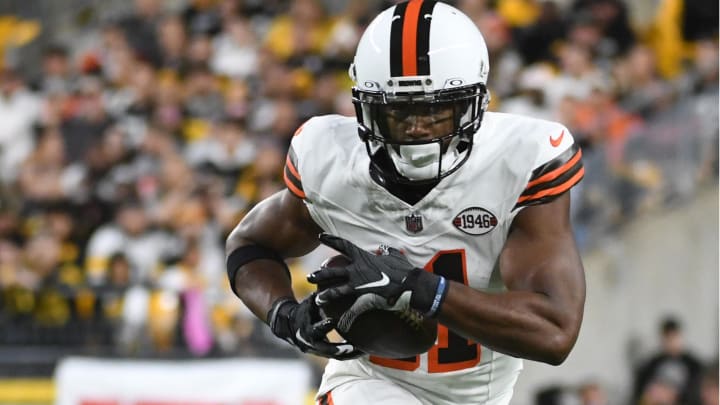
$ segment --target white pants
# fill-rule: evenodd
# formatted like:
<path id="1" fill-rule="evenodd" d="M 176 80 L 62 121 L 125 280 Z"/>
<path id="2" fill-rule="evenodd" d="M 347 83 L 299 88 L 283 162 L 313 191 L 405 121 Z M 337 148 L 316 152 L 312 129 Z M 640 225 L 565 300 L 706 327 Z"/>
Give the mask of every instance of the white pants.
<path id="1" fill-rule="evenodd" d="M 366 405 L 370 404 L 407 405 L 439 405 L 415 396 L 411 391 L 400 386 L 393 382 L 386 380 L 358 380 L 343 384 L 335 388 L 324 395 L 317 397 L 317 405 Z M 512 389 L 483 404 L 485 405 L 509 405 L 513 393 Z"/>
<path id="2" fill-rule="evenodd" d="M 521 360 L 503 356 L 490 371 L 483 374 L 479 372 L 470 374 L 456 373 L 448 373 L 444 375 L 432 375 L 395 370 L 371 364 L 364 359 L 359 359 L 339 362 L 332 360 L 327 365 L 317 398 L 318 404 L 325 405 L 357 405 L 380 404 L 421 405 L 465 405 L 472 404 L 495 405 L 509 405 L 513 392 L 513 388 L 522 368 Z"/>

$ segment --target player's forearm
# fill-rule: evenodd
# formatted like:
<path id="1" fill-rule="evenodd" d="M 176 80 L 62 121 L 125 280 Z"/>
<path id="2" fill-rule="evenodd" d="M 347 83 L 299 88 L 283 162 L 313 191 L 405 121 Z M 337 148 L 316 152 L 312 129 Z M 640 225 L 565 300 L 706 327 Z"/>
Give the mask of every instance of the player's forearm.
<path id="1" fill-rule="evenodd" d="M 235 290 L 242 301 L 256 316 L 267 323 L 267 315 L 273 304 L 278 298 L 290 296 L 294 296 L 291 286 L 291 281 L 283 267 L 275 261 L 269 260 L 257 260 L 243 266 L 236 274 L 234 281 Z"/>
<path id="2" fill-rule="evenodd" d="M 303 256 L 319 245 L 316 236 L 320 231 L 311 219 L 302 201 L 285 190 L 277 193 L 255 206 L 243 219 L 230 234 L 226 242 L 226 251 L 228 262 L 228 274 L 234 290 L 240 298 L 256 316 L 265 321 L 273 303 L 280 297 L 293 296 L 290 277 L 284 258 Z"/>
<path id="3" fill-rule="evenodd" d="M 439 321 L 456 332 L 494 350 L 514 356 L 556 365 L 563 362 L 574 345 L 577 338 L 582 312 L 576 313 L 551 300 L 548 296 L 540 293 L 527 291 L 511 291 L 495 294 L 483 293 L 461 284 L 452 282 L 439 314 Z"/>

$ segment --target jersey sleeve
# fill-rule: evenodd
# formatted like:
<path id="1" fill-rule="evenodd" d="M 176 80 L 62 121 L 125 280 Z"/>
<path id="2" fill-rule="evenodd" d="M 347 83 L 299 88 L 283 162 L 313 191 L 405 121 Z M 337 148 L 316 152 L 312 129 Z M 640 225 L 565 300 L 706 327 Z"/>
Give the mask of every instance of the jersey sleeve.
<path id="1" fill-rule="evenodd" d="M 283 175 L 284 182 L 288 190 L 297 197 L 304 200 L 308 198 L 305 187 L 303 183 L 303 173 L 308 170 L 306 160 L 312 159 L 308 156 L 312 151 L 312 139 L 315 135 L 317 128 L 316 119 L 311 118 L 300 126 L 295 132 L 291 141 L 286 157 Z"/>
<path id="2" fill-rule="evenodd" d="M 297 197 L 302 199 L 306 199 L 306 195 L 303 187 L 302 178 L 298 170 L 298 157 L 292 142 L 288 151 L 285 163 L 283 176 L 285 184 L 289 191 Z"/>
<path id="3" fill-rule="evenodd" d="M 526 186 L 517 200 L 515 208 L 548 203 L 559 197 L 581 181 L 584 175 L 584 169 L 582 161 L 582 151 L 572 137 L 567 129 L 563 128 L 559 135 L 546 141 L 548 145 L 543 145 L 540 150 L 539 160 L 532 172 Z"/>

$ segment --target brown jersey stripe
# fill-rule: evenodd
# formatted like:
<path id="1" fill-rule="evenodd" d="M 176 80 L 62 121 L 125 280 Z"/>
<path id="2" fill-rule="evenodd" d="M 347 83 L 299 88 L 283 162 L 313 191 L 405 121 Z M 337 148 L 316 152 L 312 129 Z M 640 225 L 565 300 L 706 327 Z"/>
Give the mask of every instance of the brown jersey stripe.
<path id="1" fill-rule="evenodd" d="M 578 150 L 580 149 L 577 143 L 575 143 L 566 150 L 556 157 L 550 161 L 535 169 L 532 173 L 529 181 L 530 183 L 564 165 L 570 160 L 574 157 Z"/>
<path id="2" fill-rule="evenodd" d="M 305 198 L 305 195 L 303 187 L 301 178 L 292 160 L 292 148 L 288 154 L 286 158 L 286 162 L 284 170 L 284 180 L 289 189 L 297 196 L 301 198 Z"/>
<path id="3" fill-rule="evenodd" d="M 533 195 L 543 190 L 553 188 L 558 186 L 566 182 L 570 178 L 583 168 L 582 162 L 578 160 L 574 165 L 562 172 L 556 177 L 552 180 L 540 183 L 533 186 L 525 189 L 521 196 Z"/>
<path id="4" fill-rule="evenodd" d="M 530 189 L 535 186 L 544 183 L 551 182 L 569 170 L 580 161 L 582 157 L 582 151 L 578 148 L 574 155 L 570 159 L 560 166 L 536 178 L 531 180 L 526 186 L 526 190 Z"/>
<path id="5" fill-rule="evenodd" d="M 286 185 L 289 190 L 296 196 L 302 199 L 306 199 L 306 195 L 302 188 L 302 184 L 295 178 L 293 178 L 287 166 L 286 166 L 284 171 L 283 178 Z"/>
<path id="6" fill-rule="evenodd" d="M 328 392 L 324 394 L 318 398 L 317 405 L 334 405 L 334 404 L 332 396 L 332 391 L 328 391 Z"/>
<path id="7" fill-rule="evenodd" d="M 297 160 L 297 155 L 294 150 L 292 144 L 289 148 L 286 159 L 287 160 L 289 159 L 290 162 L 294 171 L 296 172 L 298 171 L 294 169 L 296 169 L 298 165 Z M 300 178 L 299 174 L 296 177 Z"/>
<path id="8" fill-rule="evenodd" d="M 392 77 L 403 76 L 403 62 L 402 64 L 403 55 L 402 51 L 403 47 L 403 28 L 405 11 L 407 7 L 408 3 L 400 3 L 395 8 L 391 24 L 390 47 L 390 73 Z"/>
<path id="9" fill-rule="evenodd" d="M 581 181 L 584 176 L 584 167 L 580 167 L 580 169 L 569 179 L 562 184 L 552 188 L 545 189 L 532 195 L 522 196 L 517 201 L 516 207 L 521 206 L 531 205 L 548 202 L 564 193 Z"/>

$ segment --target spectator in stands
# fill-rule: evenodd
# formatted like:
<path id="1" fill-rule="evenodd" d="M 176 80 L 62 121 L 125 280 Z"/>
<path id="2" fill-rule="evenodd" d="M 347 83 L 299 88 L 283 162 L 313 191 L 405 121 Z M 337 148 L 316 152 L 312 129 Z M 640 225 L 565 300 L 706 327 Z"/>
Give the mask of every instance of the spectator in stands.
<path id="1" fill-rule="evenodd" d="M 561 71 L 554 79 L 545 86 L 545 94 L 548 105 L 553 112 L 557 111 L 558 106 L 565 98 L 570 97 L 579 101 L 584 101 L 590 97 L 594 83 L 598 83 L 603 81 L 603 75 L 601 70 L 594 64 L 592 57 L 592 50 L 580 44 L 571 42 L 567 42 L 558 47 L 559 64 Z"/>
<path id="2" fill-rule="evenodd" d="M 221 31 L 221 17 L 218 8 L 214 7 L 214 0 L 191 0 L 189 4 L 182 14 L 185 26 L 191 35 L 196 35 L 213 36 L 217 34 Z"/>
<path id="3" fill-rule="evenodd" d="M 517 89 L 516 82 L 523 66 L 522 57 L 512 43 L 512 34 L 504 19 L 497 13 L 489 10 L 480 13 L 475 21 L 484 36 L 490 57 L 490 69 L 488 83 L 491 83 L 493 96 L 498 98 L 501 103 L 508 97 L 515 95 Z M 533 86 L 539 86 L 544 83 L 538 82 Z M 474 4 L 473 0 L 466 3 Z"/>
<path id="4" fill-rule="evenodd" d="M 243 127 L 249 118 L 248 116 L 250 108 L 251 98 L 249 86 L 247 82 L 242 80 L 231 80 L 228 84 L 224 94 L 224 114 L 226 119 L 239 122 L 243 122 Z"/>
<path id="5" fill-rule="evenodd" d="M 256 148 L 255 142 L 244 129 L 243 123 L 226 119 L 213 125 L 208 136 L 204 138 L 189 144 L 185 151 L 185 156 L 189 164 L 199 171 L 222 177 L 225 183 L 231 183 L 241 171 L 251 164 L 255 158 Z"/>
<path id="6" fill-rule="evenodd" d="M 185 70 L 186 73 L 195 67 L 200 66 L 206 67 L 208 63 L 212 60 L 214 50 L 211 37 L 203 34 L 196 34 L 191 36 L 187 46 L 185 58 L 188 66 Z"/>
<path id="7" fill-rule="evenodd" d="M 158 42 L 160 47 L 161 59 L 160 67 L 172 70 L 178 72 L 183 71 L 185 64 L 185 50 L 187 42 L 187 35 L 181 17 L 174 15 L 164 17 L 160 22 L 158 29 Z"/>
<path id="8" fill-rule="evenodd" d="M 157 0 L 133 0 L 134 8 L 132 13 L 122 18 L 118 21 L 118 25 L 122 30 L 130 46 L 139 59 L 149 62 L 155 66 L 159 66 L 162 59 L 160 48 L 157 39 L 157 26 L 160 19 L 161 10 L 161 1 Z"/>
<path id="9" fill-rule="evenodd" d="M 718 379 L 718 365 L 716 360 L 706 368 L 703 374 L 700 387 L 700 405 L 716 405 L 720 402 L 719 398 Z"/>
<path id="10" fill-rule="evenodd" d="M 212 58 L 209 62 L 214 73 L 240 79 L 245 79 L 257 75 L 259 52 L 257 48 L 258 41 L 248 20 L 239 16 L 231 18 L 226 18 L 223 23 L 223 31 L 213 41 L 213 54 Z"/>
<path id="11" fill-rule="evenodd" d="M 80 196 L 84 191 L 83 186 L 85 171 L 80 165 L 66 165 L 65 148 L 60 132 L 54 128 L 44 128 L 41 132 L 35 149 L 22 164 L 18 180 L 19 186 L 27 205 L 34 206 L 45 203 L 53 203 Z"/>
<path id="12" fill-rule="evenodd" d="M 331 22 L 321 1 L 317 0 L 299 0 L 291 2 L 289 13 L 275 17 L 265 39 L 265 45 L 271 52 L 273 56 L 284 62 L 288 62 L 295 66 L 302 66 L 319 55 L 325 50 L 331 27 Z"/>
<path id="13" fill-rule="evenodd" d="M 67 94 L 73 90 L 74 82 L 74 73 L 71 66 L 71 60 L 68 49 L 61 45 L 52 45 L 44 50 L 42 64 L 42 73 L 35 87 L 44 94 L 52 94 L 56 93 Z"/>
<path id="14" fill-rule="evenodd" d="M 39 118 L 40 110 L 40 100 L 26 89 L 23 79 L 17 72 L 7 67 L 0 69 L 0 124 L 0 173 L 0 181 L 8 183 L 15 181 L 22 163 L 35 147 L 34 142 L 33 127 Z"/>
<path id="15" fill-rule="evenodd" d="M 609 405 L 608 397 L 606 392 L 600 384 L 594 381 L 588 381 L 580 386 L 578 390 L 580 402 L 580 405 Z"/>
<path id="16" fill-rule="evenodd" d="M 149 125 L 154 125 L 161 129 L 177 135 L 181 132 L 184 115 L 182 100 L 182 86 L 178 77 L 175 73 L 166 73 L 158 76 L 158 81 L 155 86 L 155 99 L 154 108 Z"/>
<path id="17" fill-rule="evenodd" d="M 684 404 L 691 403 L 695 398 L 702 368 L 697 358 L 686 349 L 683 339 L 682 328 L 678 320 L 672 317 L 667 317 L 662 321 L 660 329 L 661 347 L 660 351 L 647 360 L 635 371 L 634 394 L 634 403 L 642 405 L 660 405 L 680 403 Z"/>
<path id="18" fill-rule="evenodd" d="M 518 49 L 523 58 L 525 64 L 555 60 L 552 48 L 554 44 L 563 39 L 567 28 L 567 23 L 561 15 L 557 3 L 552 1 L 535 2 L 523 1 L 503 1 L 508 5 L 505 9 L 499 8 L 500 14 L 513 26 L 512 19 L 516 19 L 521 26 L 516 29 L 515 40 Z M 526 3 L 518 8 L 509 6 L 513 3 Z M 517 10 L 518 17 L 508 17 L 517 13 L 511 10 Z"/>
<path id="19" fill-rule="evenodd" d="M 174 240 L 165 232 L 153 230 L 148 215 L 138 201 L 126 200 L 121 203 L 117 210 L 114 222 L 104 225 L 96 230 L 91 236 L 87 244 L 85 271 L 89 285 L 99 286 L 108 283 L 108 273 L 111 258 L 120 253 L 124 255 L 137 273 L 130 276 L 135 283 L 144 283 L 162 262 L 166 258 L 174 254 L 173 244 Z"/>
<path id="20" fill-rule="evenodd" d="M 626 3 L 620 0 L 575 0 L 572 6 L 573 12 L 587 11 L 592 17 L 603 39 L 603 43 L 598 45 L 603 49 L 597 49 L 600 53 L 609 57 L 615 56 L 623 54 L 635 44 L 635 35 L 630 24 Z"/>
<path id="21" fill-rule="evenodd" d="M 652 50 L 642 45 L 638 45 L 630 50 L 626 60 L 620 61 L 615 72 L 621 92 L 621 106 L 625 110 L 648 118 L 654 111 L 658 99 L 666 99 L 671 96 L 672 89 L 669 84 L 661 79 L 658 73 L 655 56 Z"/>
<path id="22" fill-rule="evenodd" d="M 191 67 L 186 77 L 186 85 L 185 90 L 186 94 L 184 107 L 190 117 L 206 120 L 216 120 L 222 118 L 223 106 L 223 97 L 219 90 L 217 80 L 207 66 L 203 65 L 196 65 Z"/>
<path id="23" fill-rule="evenodd" d="M 63 122 L 60 128 L 64 143 L 66 156 L 68 163 L 74 163 L 84 160 L 91 147 L 98 143 L 101 134 L 113 124 L 113 120 L 106 111 L 103 95 L 103 84 L 98 77 L 83 76 L 78 83 L 78 93 L 76 99 L 76 107 L 71 117 Z"/>

